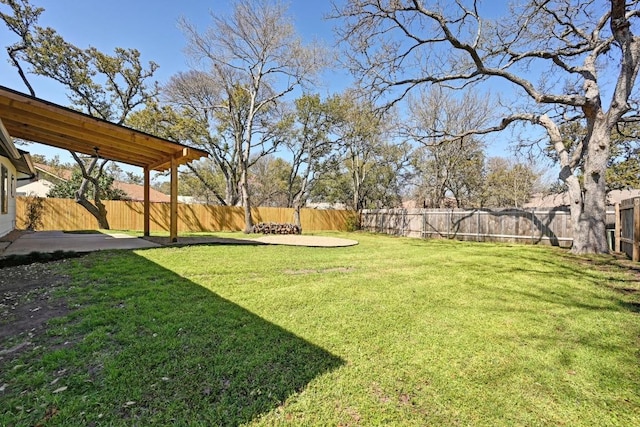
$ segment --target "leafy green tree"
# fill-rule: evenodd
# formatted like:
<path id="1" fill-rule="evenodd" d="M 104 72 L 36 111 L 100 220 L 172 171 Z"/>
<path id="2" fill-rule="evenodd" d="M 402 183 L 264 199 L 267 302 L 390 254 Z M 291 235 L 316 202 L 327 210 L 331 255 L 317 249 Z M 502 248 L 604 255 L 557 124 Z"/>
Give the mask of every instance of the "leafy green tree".
<path id="1" fill-rule="evenodd" d="M 127 120 L 127 125 L 163 138 L 186 144 L 201 147 L 210 153 L 209 158 L 187 164 L 188 171 L 180 171 L 179 194 L 196 197 L 207 202 L 228 206 L 236 205 L 239 201 L 237 189 L 238 185 L 235 170 L 230 158 L 220 151 L 210 150 L 211 147 L 216 147 L 217 136 L 210 134 L 207 114 L 199 114 L 199 110 L 186 105 L 175 107 L 171 105 L 160 105 L 154 102 L 149 102 L 145 108 L 131 113 Z M 193 179 L 200 180 L 197 184 Z M 175 82 L 175 75 L 171 82 Z"/>
<path id="2" fill-rule="evenodd" d="M 486 171 L 484 182 L 484 200 L 482 204 L 485 207 L 499 208 L 510 207 L 521 208 L 531 197 L 538 186 L 540 181 L 540 173 L 531 165 L 505 158 L 499 157 L 492 157 L 487 160 Z"/>
<path id="3" fill-rule="evenodd" d="M 28 0 L 0 0 L 9 7 L 12 14 L 1 12 L 0 17 L 9 29 L 18 36 L 19 41 L 12 45 L 7 50 L 12 61 L 32 96 L 36 95 L 26 76 L 28 72 L 55 80 L 66 88 L 72 106 L 84 112 L 118 124 L 123 124 L 130 113 L 157 96 L 157 88 L 148 82 L 158 67 L 156 63 L 150 62 L 146 68 L 141 62 L 140 53 L 135 49 L 116 48 L 113 55 L 106 54 L 92 47 L 82 49 L 68 42 L 52 28 L 45 28 L 36 24 L 44 9 L 31 6 Z M 99 153 L 95 153 L 94 160 L 87 164 L 83 160 L 76 152 L 70 152 L 83 176 L 83 180 L 75 193 L 75 200 L 96 218 L 100 228 L 109 229 L 109 224 L 106 215 L 106 209 L 102 202 L 100 179 L 108 159 L 99 160 Z M 22 63 L 27 64 L 30 68 L 25 72 Z"/>
<path id="4" fill-rule="evenodd" d="M 290 124 L 290 136 L 286 138 L 283 145 L 291 154 L 292 158 L 287 179 L 287 206 L 294 209 L 294 222 L 301 230 L 300 210 L 307 201 L 313 187 L 319 178 L 326 172 L 328 164 L 327 160 L 336 148 L 336 143 L 331 134 L 335 113 L 331 109 L 338 105 L 334 102 L 322 102 L 319 95 L 306 94 L 295 100 L 295 111 L 287 116 L 284 121 Z"/>
<path id="5" fill-rule="evenodd" d="M 313 191 L 313 198 L 317 201 L 339 202 L 354 210 L 369 208 L 396 207 L 400 204 L 405 186 L 411 150 L 410 144 L 403 142 L 392 141 L 392 134 L 394 118 L 390 111 L 384 117 L 378 114 L 373 105 L 356 91 L 349 90 L 334 96 L 327 101 L 330 106 L 331 118 L 331 134 L 335 139 L 334 145 L 339 148 L 331 151 L 330 155 L 323 160 L 323 172 Z"/>
<path id="6" fill-rule="evenodd" d="M 75 198 L 83 182 L 86 181 L 81 170 L 77 168 L 73 170 L 70 180 L 62 181 L 55 184 L 53 188 L 48 192 L 47 197 L 62 198 Z M 93 177 L 99 189 L 100 196 L 102 200 L 125 200 L 129 198 L 124 191 L 113 187 L 114 177 L 107 174 L 96 175 Z M 87 197 L 96 198 L 95 186 L 86 191 Z"/>
<path id="7" fill-rule="evenodd" d="M 339 147 L 326 162 L 326 172 L 322 178 L 324 182 L 314 193 L 316 197 L 322 195 L 329 200 L 345 203 L 350 209 L 359 210 L 366 208 L 397 206 L 400 202 L 405 170 L 409 162 L 410 147 L 407 143 L 391 142 L 394 117 L 390 111 L 384 117 L 378 114 L 373 104 L 358 92 L 353 90 L 348 90 L 343 93 L 332 97 L 328 101 L 332 117 L 331 135 L 335 138 L 335 144 Z"/>
<path id="8" fill-rule="evenodd" d="M 270 156 L 263 156 L 254 164 L 250 170 L 249 182 L 255 206 L 282 207 L 287 207 L 288 203 L 288 196 L 289 174 L 292 166 L 282 158 Z"/>

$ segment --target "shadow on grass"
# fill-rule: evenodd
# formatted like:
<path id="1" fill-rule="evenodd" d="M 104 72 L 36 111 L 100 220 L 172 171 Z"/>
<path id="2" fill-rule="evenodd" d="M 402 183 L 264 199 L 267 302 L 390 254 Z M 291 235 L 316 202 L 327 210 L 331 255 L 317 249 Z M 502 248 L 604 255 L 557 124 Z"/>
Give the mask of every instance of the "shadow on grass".
<path id="1" fill-rule="evenodd" d="M 201 245 L 252 245 L 254 246 L 263 245 L 267 244 L 252 239 L 234 238 L 211 236 L 179 236 L 176 242 L 171 242 L 169 237 L 161 236 L 146 236 L 142 239 L 165 246 L 182 247 L 186 246 Z"/>
<path id="2" fill-rule="evenodd" d="M 81 308 L 52 326 L 52 339 L 73 344 L 61 346 L 49 341 L 47 348 L 64 347 L 51 353 L 26 355 L 34 359 L 34 371 L 45 373 L 39 386 L 27 395 L 15 395 L 5 408 L 18 406 L 32 412 L 15 413 L 17 423 L 34 424 L 46 418 L 54 406 L 52 423 L 74 421 L 87 425 L 96 422 L 108 424 L 170 424 L 237 425 L 248 422 L 276 408 L 292 395 L 304 389 L 313 379 L 342 365 L 342 359 L 161 266 L 131 252 L 94 254 L 78 261 L 78 267 L 73 273 L 79 288 L 67 299 Z M 64 385 L 69 388 L 59 395 L 52 391 Z M 57 380 L 53 380 L 61 372 L 66 372 Z"/>
<path id="3" fill-rule="evenodd" d="M 525 276 L 530 281 L 527 287 L 512 287 L 509 282 L 475 285 L 487 292 L 491 292 L 496 302 L 503 299 L 510 300 L 515 296 L 518 300 L 536 302 L 569 308 L 596 311 L 617 311 L 621 307 L 627 311 L 639 312 L 640 303 L 640 277 L 637 272 L 628 268 L 613 257 L 603 256 L 592 260 L 584 257 L 574 256 L 566 252 L 556 252 L 554 256 L 549 256 L 549 252 L 545 251 L 538 254 L 530 252 L 509 254 L 509 262 L 486 264 L 483 258 L 476 261 L 466 260 L 467 269 L 474 269 L 478 278 L 491 274 L 507 277 Z M 562 286 L 563 281 L 586 284 L 583 288 L 577 289 L 573 286 Z M 603 290 L 616 292 L 614 296 L 601 292 Z"/>

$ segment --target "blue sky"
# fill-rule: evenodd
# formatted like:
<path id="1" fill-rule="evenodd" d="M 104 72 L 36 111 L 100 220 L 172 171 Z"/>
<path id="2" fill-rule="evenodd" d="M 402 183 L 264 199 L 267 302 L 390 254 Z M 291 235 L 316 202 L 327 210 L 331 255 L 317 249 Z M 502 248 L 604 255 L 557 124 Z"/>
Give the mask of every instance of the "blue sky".
<path id="1" fill-rule="evenodd" d="M 68 41 L 82 48 L 93 46 L 107 53 L 111 53 L 115 47 L 135 48 L 139 50 L 144 61 L 154 61 L 160 65 L 155 77 L 162 83 L 177 72 L 187 70 L 188 66 L 183 51 L 186 41 L 176 22 L 182 15 L 201 29 L 205 29 L 210 23 L 210 12 L 217 14 L 227 14 L 230 10 L 230 1 L 187 1 L 183 2 L 164 0 L 116 0 L 106 1 L 88 0 L 81 2 L 74 0 L 33 0 L 33 4 L 45 8 L 39 22 L 41 26 L 51 26 Z M 330 47 L 333 43 L 332 27 L 334 22 L 324 20 L 323 16 L 330 12 L 330 1 L 313 2 L 297 0 L 290 3 L 289 12 L 300 35 L 307 41 L 316 38 L 322 40 Z M 60 87 L 34 76 L 35 88 L 39 97 L 58 103 L 68 103 Z M 0 64 L 1 84 L 19 90 L 26 90 L 13 67 L 6 62 L 7 56 L 2 52 Z M 0 43 L 3 47 L 15 41 L 15 37 L 2 26 L 0 30 Z"/>
<path id="2" fill-rule="evenodd" d="M 203 30 L 211 23 L 210 12 L 225 15 L 230 12 L 232 2 L 224 0 L 213 1 L 137 0 L 115 0 L 107 1 L 87 0 L 80 2 L 76 0 L 32 0 L 33 5 L 45 8 L 39 22 L 40 26 L 51 26 L 68 41 L 82 48 L 93 46 L 104 52 L 111 53 L 115 47 L 135 48 L 140 50 L 143 62 L 153 61 L 161 65 L 154 77 L 162 84 L 177 72 L 189 69 L 183 50 L 187 41 L 176 23 L 182 15 Z M 338 22 L 324 19 L 331 10 L 331 1 L 291 0 L 289 11 L 298 32 L 305 41 L 320 40 L 330 48 L 334 46 L 332 27 Z M 63 88 L 52 80 L 29 76 L 38 97 L 64 105 L 69 104 Z M 23 92 L 27 92 L 16 71 L 8 62 L 7 56 L 3 48 L 0 52 L 0 84 Z M 316 89 L 323 95 L 342 90 L 349 85 L 349 77 L 346 72 L 330 71 L 324 75 L 323 84 Z M 509 155 L 505 148 L 511 137 L 509 132 L 488 137 L 489 155 Z M 38 144 L 33 144 L 26 148 L 33 153 L 43 154 L 49 157 L 58 154 L 64 162 L 73 160 L 67 152 Z M 0 29 L 0 46 L 5 47 L 17 40 L 3 25 Z M 136 168 L 123 168 L 140 174 Z"/>
<path id="3" fill-rule="evenodd" d="M 76 0 L 32 0 L 32 5 L 45 8 L 39 20 L 39 25 L 52 27 L 68 41 L 82 48 L 93 46 L 106 53 L 112 53 L 115 47 L 136 48 L 141 52 L 143 62 L 153 61 L 160 65 L 155 75 L 157 82 L 164 83 L 176 72 L 189 70 L 183 51 L 187 41 L 178 26 L 178 19 L 183 16 L 203 31 L 211 22 L 211 13 L 226 15 L 230 12 L 231 1 L 223 1 L 127 0 L 113 0 L 107 1 L 87 0 L 80 2 Z M 331 11 L 330 1 L 311 2 L 307 0 L 290 1 L 289 13 L 300 36 L 306 41 L 321 40 L 328 46 L 333 46 L 332 22 L 322 18 Z M 22 92 L 29 92 L 20 79 L 15 68 L 9 64 L 4 47 L 16 41 L 16 37 L 2 25 L 0 29 L 0 84 Z M 30 75 L 29 77 L 38 97 L 63 105 L 69 105 L 63 87 L 48 79 Z M 319 92 L 326 94 L 335 88 L 339 90 L 348 85 L 348 77 L 345 73 L 327 72 Z M 33 144 L 26 148 L 33 153 L 43 154 L 49 157 L 58 154 L 63 161 L 73 161 L 67 152 L 38 144 Z"/>

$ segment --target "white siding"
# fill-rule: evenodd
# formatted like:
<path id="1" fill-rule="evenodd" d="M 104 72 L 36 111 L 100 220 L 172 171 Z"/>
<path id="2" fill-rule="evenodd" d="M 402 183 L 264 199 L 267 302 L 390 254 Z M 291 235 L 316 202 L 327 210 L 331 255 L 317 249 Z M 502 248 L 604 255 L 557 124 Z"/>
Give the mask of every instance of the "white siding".
<path id="1" fill-rule="evenodd" d="M 0 156 L 0 163 L 6 167 L 8 171 L 8 212 L 5 214 L 0 213 L 0 237 L 7 234 L 15 229 L 16 217 L 16 202 L 15 195 L 16 177 L 17 173 L 15 167 L 6 157 Z"/>

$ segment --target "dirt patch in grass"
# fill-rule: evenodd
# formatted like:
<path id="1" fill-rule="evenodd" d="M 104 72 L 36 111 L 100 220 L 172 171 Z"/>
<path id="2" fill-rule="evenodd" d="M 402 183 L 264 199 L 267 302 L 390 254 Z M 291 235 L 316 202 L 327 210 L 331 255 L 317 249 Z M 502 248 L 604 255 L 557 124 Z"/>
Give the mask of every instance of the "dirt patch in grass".
<path id="1" fill-rule="evenodd" d="M 308 269 L 294 270 L 288 269 L 283 271 L 284 274 L 293 275 L 316 274 L 329 273 L 347 273 L 355 271 L 355 268 L 349 267 L 336 267 L 338 268 L 316 269 Z"/>
<path id="2" fill-rule="evenodd" d="M 36 340 L 44 331 L 49 320 L 65 315 L 70 311 L 65 299 L 55 295 L 57 291 L 69 284 L 69 278 L 59 274 L 57 266 L 68 261 L 63 260 L 50 263 L 36 263 L 3 268 L 0 275 L 0 371 L 4 364 L 18 356 L 23 352 L 33 347 Z"/>

